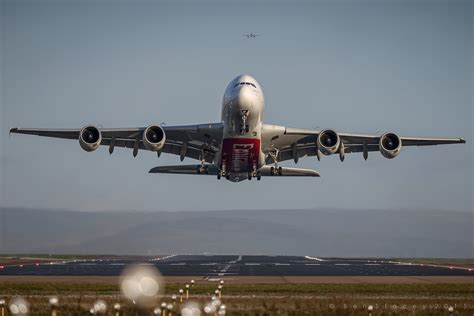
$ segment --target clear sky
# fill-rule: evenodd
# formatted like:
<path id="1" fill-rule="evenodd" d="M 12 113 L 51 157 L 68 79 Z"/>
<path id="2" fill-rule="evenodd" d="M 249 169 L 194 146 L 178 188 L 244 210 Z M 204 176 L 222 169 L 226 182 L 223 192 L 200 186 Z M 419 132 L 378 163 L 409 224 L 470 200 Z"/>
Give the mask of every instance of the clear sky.
<path id="1" fill-rule="evenodd" d="M 1 65 L 0 206 L 86 210 L 203 210 L 307 208 L 374 209 L 432 209 L 473 211 L 473 1 L 371 1 L 301 2 L 217 1 L 213 2 L 151 1 L 5 1 L 1 1 Z M 169 125 L 214 122 L 219 120 L 222 95 L 229 80 L 241 73 L 253 75 L 264 88 L 266 100 L 264 122 L 304 128 L 331 128 L 343 132 L 380 133 L 389 130 L 407 136 L 466 137 L 468 144 L 422 148 L 403 148 L 399 157 L 389 160 L 374 152 L 364 161 L 361 154 L 351 154 L 342 164 L 337 157 L 325 157 L 319 162 L 313 157 L 300 159 L 299 166 L 317 169 L 322 178 L 296 179 L 286 178 L 236 183 L 217 181 L 214 177 L 147 174 L 150 168 L 162 164 L 179 164 L 179 157 L 141 151 L 135 159 L 131 150 L 117 148 L 111 157 L 105 147 L 91 153 L 82 152 L 77 141 L 59 140 L 20 135 L 8 136 L 8 128 L 15 127 L 71 128 L 91 124 L 107 127 L 132 127 L 164 122 Z M 263 35 L 253 40 L 241 36 L 251 32 Z M 196 163 L 186 158 L 185 163 Z"/>

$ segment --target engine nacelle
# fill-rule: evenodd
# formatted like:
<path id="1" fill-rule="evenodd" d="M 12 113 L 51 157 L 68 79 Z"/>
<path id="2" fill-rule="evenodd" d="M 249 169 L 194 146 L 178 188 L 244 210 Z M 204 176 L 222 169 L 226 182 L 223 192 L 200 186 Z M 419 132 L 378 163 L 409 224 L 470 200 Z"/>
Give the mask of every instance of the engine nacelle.
<path id="1" fill-rule="evenodd" d="M 94 126 L 90 125 L 92 126 L 86 126 L 82 128 L 79 134 L 79 142 L 82 149 L 88 152 L 90 152 L 96 150 L 100 145 L 102 140 L 102 136 L 100 130 Z"/>
<path id="2" fill-rule="evenodd" d="M 143 142 L 144 146 L 147 150 L 154 151 L 160 151 L 163 147 L 165 143 L 166 137 L 164 129 L 162 127 L 154 125 L 150 125 L 144 130 L 143 135 Z"/>
<path id="3" fill-rule="evenodd" d="M 320 152 L 325 155 L 329 155 L 334 154 L 338 151 L 341 144 L 340 137 L 335 131 L 327 129 L 329 130 L 324 130 L 320 132 L 317 138 L 317 146 Z"/>
<path id="4" fill-rule="evenodd" d="M 394 133 L 385 133 L 380 137 L 379 144 L 379 149 L 382 155 L 386 158 L 391 159 L 397 156 L 400 152 L 402 145 L 402 143 L 400 137 Z"/>

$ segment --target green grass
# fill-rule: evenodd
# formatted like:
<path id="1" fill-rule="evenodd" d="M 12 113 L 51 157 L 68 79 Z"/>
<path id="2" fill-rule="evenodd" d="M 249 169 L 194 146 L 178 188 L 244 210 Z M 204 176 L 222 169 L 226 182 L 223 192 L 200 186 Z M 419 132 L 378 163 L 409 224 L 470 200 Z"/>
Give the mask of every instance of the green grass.
<path id="1" fill-rule="evenodd" d="M 449 315 L 445 306 L 456 306 L 456 315 L 474 315 L 474 286 L 470 284 L 224 284 L 222 301 L 227 305 L 227 316 L 255 316 L 286 315 L 290 316 L 313 315 L 340 315 L 367 316 L 367 305 L 379 306 L 373 316 L 426 315 Z M 0 286 L 0 297 L 9 300 L 13 296 L 23 296 L 29 301 L 31 308 L 31 315 L 50 315 L 48 296 L 57 295 L 60 301 L 57 315 L 89 315 L 88 311 L 96 299 L 105 300 L 109 307 L 118 302 L 122 303 L 124 315 L 150 315 L 149 310 L 146 314 L 138 312 L 133 305 L 122 298 L 118 284 L 113 283 L 3 282 Z M 196 284 L 191 290 L 191 299 L 202 305 L 208 302 L 218 284 Z M 160 302 L 164 301 L 169 303 L 171 294 L 176 294 L 183 284 L 166 284 L 166 290 L 163 296 L 157 300 L 154 306 L 159 306 Z M 399 310 L 404 305 L 408 310 Z"/>
<path id="2" fill-rule="evenodd" d="M 449 295 L 454 296 L 465 296 L 474 297 L 474 286 L 471 284 L 226 284 L 224 287 L 224 293 L 232 295 L 247 295 L 251 294 L 266 295 L 300 295 L 307 294 L 318 296 L 323 295 L 342 295 L 346 294 L 371 295 L 408 295 L 441 296 Z M 78 294 L 83 293 L 119 293 L 120 290 L 118 285 L 105 283 L 59 283 L 37 282 L 5 282 L 0 284 L 0 293 L 7 295 L 19 295 L 48 294 L 61 293 L 63 294 L 74 293 Z M 208 284 L 204 285 L 200 284 L 196 284 L 191 290 L 192 294 L 201 295 L 205 295 L 214 292 L 216 285 Z M 183 284 L 166 284 L 166 294 L 177 293 L 179 289 L 183 287 Z"/>

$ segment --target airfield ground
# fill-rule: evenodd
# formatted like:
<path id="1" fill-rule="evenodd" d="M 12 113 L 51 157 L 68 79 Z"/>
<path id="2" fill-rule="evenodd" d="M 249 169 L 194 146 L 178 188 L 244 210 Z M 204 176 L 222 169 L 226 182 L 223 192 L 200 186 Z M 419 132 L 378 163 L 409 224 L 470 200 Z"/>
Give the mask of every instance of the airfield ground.
<path id="1" fill-rule="evenodd" d="M 191 291 L 191 299 L 202 304 L 208 300 L 221 279 L 225 280 L 223 292 L 223 301 L 227 306 L 227 315 L 368 315 L 367 306 L 372 305 L 375 309 L 373 315 L 449 315 L 448 306 L 454 306 L 454 315 L 474 315 L 474 277 L 471 260 L 453 260 L 449 261 L 427 260 L 423 261 L 367 258 L 349 259 L 276 256 L 179 256 L 161 257 L 91 257 L 31 258 L 12 258 L 0 260 L 0 297 L 10 298 L 19 295 L 27 298 L 35 315 L 45 315 L 49 314 L 48 296 L 59 295 L 61 303 L 59 312 L 65 315 L 85 315 L 95 300 L 103 298 L 110 306 L 119 301 L 130 315 L 133 307 L 122 298 L 118 283 L 120 271 L 131 262 L 143 262 L 157 267 L 165 277 L 166 289 L 160 301 L 170 301 L 170 297 L 192 279 L 197 282 Z"/>

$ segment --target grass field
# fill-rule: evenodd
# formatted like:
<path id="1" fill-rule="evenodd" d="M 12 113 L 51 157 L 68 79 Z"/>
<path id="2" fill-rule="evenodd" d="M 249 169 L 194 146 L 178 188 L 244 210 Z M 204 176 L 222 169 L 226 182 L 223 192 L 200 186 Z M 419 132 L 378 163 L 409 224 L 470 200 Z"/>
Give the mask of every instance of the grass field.
<path id="1" fill-rule="evenodd" d="M 367 306 L 373 305 L 375 309 L 372 315 L 449 315 L 448 306 L 455 307 L 453 315 L 474 315 L 474 286 L 470 284 L 224 284 L 222 301 L 227 307 L 227 315 L 368 315 Z M 136 311 L 131 304 L 122 298 L 118 285 L 99 283 L 63 283 L 33 282 L 18 283 L 2 282 L 0 286 L 0 296 L 8 300 L 15 296 L 23 296 L 31 303 L 31 315 L 49 315 L 48 296 L 57 295 L 60 300 L 58 315 L 86 315 L 95 300 L 102 299 L 110 306 L 117 302 L 123 304 L 122 315 L 136 315 Z M 190 299 L 202 305 L 209 300 L 216 287 L 212 284 L 196 284 L 192 290 Z M 156 302 L 157 307 L 162 301 L 171 302 L 170 296 L 177 293 L 184 284 L 167 284 L 164 294 Z M 150 315 L 150 311 L 143 312 L 138 314 Z M 179 311 L 179 305 L 174 309 Z"/>

